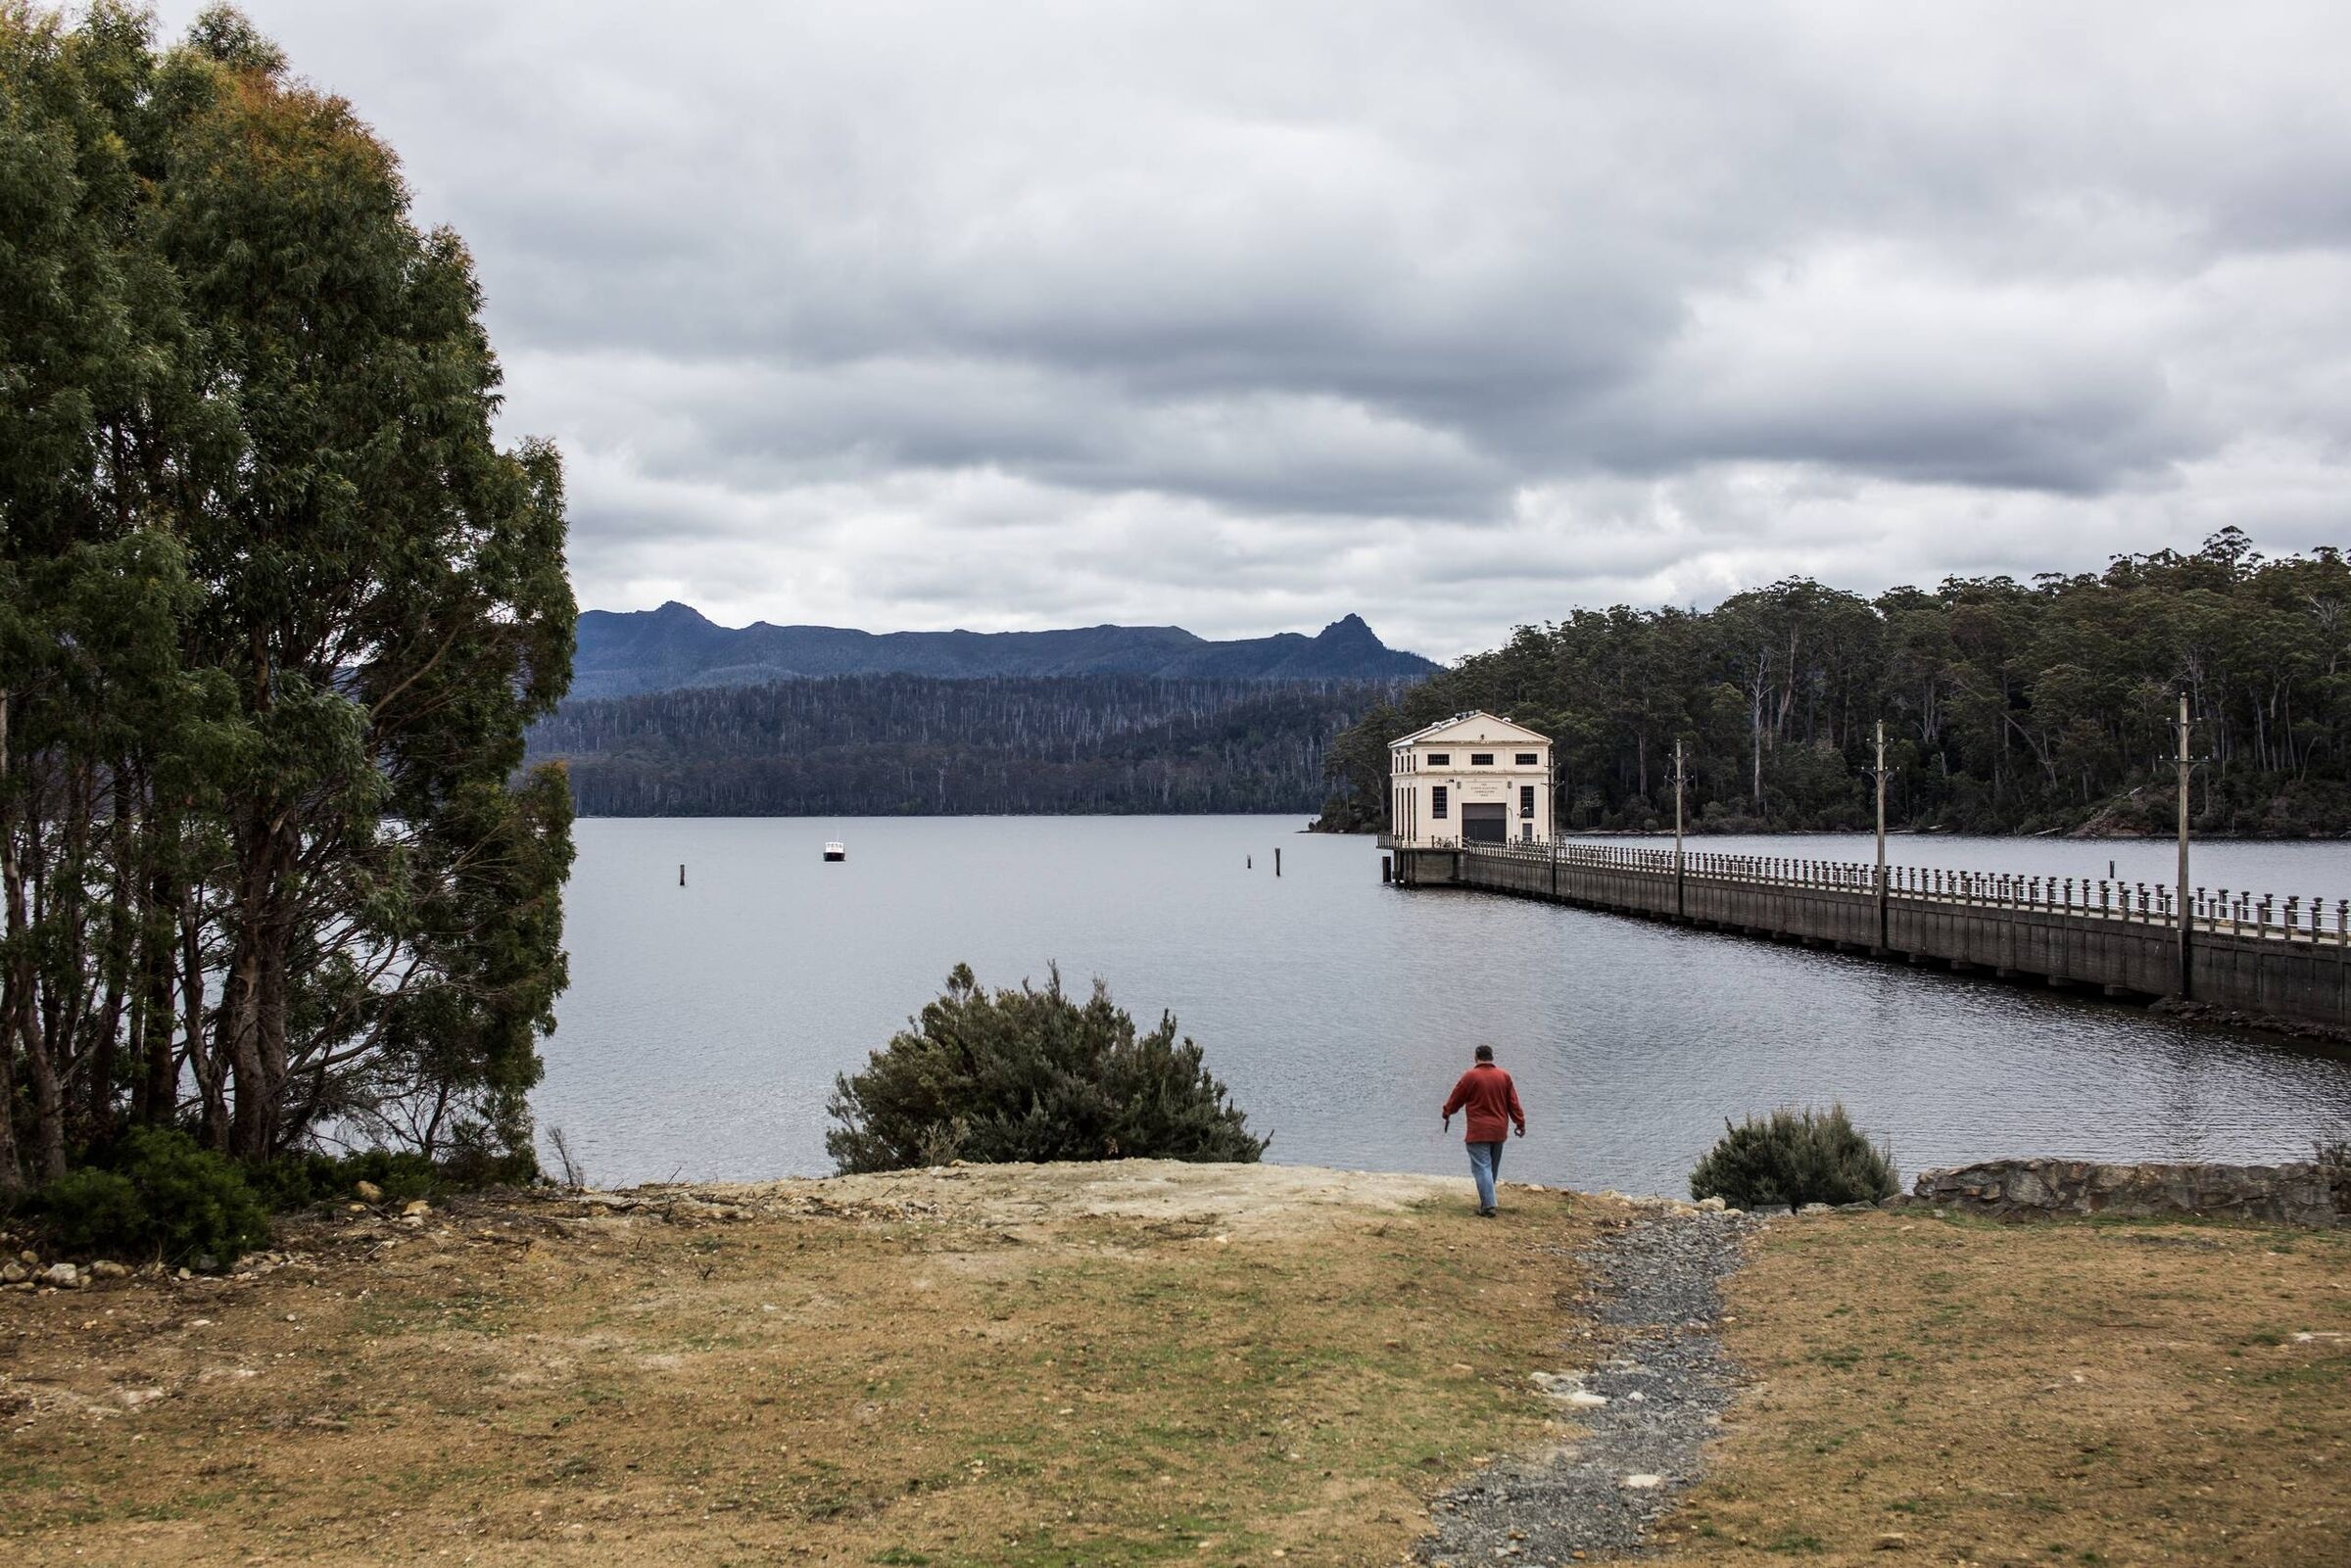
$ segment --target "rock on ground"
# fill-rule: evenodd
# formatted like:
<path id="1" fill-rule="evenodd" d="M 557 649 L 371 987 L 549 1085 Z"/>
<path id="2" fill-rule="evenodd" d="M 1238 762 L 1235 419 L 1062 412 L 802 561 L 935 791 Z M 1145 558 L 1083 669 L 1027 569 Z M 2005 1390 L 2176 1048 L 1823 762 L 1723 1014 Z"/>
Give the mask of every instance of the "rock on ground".
<path id="1" fill-rule="evenodd" d="M 1673 1207 L 1649 1210 L 1578 1259 L 1592 1270 L 1597 1298 L 1593 1315 L 1604 1359 L 1586 1372 L 1539 1375 L 1537 1382 L 1588 1435 L 1552 1452 L 1505 1458 L 1440 1498 L 1433 1508 L 1434 1532 L 1417 1549 L 1422 1562 L 1562 1564 L 1631 1550 L 1702 1468 L 1702 1450 L 1734 1396 L 1734 1376 L 1714 1330 L 1721 1311 L 1717 1282 L 1740 1262 L 1744 1238 L 1760 1222 L 1744 1214 Z"/>

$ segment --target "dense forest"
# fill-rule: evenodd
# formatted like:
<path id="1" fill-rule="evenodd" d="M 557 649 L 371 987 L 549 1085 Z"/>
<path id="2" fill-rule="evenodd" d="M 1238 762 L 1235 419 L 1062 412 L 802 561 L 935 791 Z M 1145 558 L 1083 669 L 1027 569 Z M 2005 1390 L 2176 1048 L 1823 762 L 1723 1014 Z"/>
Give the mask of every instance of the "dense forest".
<path id="1" fill-rule="evenodd" d="M 2240 531 L 2226 529 L 2195 552 L 2120 556 L 2102 574 L 1948 580 L 1933 590 L 1898 588 L 1870 598 L 1799 578 L 1736 595 L 1710 610 L 1578 610 L 1559 623 L 1522 627 L 1503 648 L 1473 656 L 1368 714 L 1332 746 L 1323 827 L 1359 832 L 1385 826 L 1388 740 L 1442 716 L 1476 707 L 1509 715 L 1557 738 L 1560 824 L 1585 830 L 1671 827 L 1673 745 L 1686 747 L 1688 821 L 1705 831 L 1860 828 L 1869 822 L 1873 728 L 1887 725 L 1891 818 L 1903 825 L 1982 832 L 2169 832 L 2176 806 L 2173 729 L 2181 692 L 2191 704 L 2192 816 L 2198 831 L 2258 835 L 2351 832 L 2351 565 L 2337 549 L 2265 560 Z"/>
<path id="2" fill-rule="evenodd" d="M 278 51 L 232 11 L 206 11 L 181 47 L 158 50 L 149 12 L 100 2 L 75 21 L 0 4 L 0 1210 L 27 1186 L 75 1193 L 120 1217 L 129 1188 L 66 1184 L 130 1142 L 152 1151 L 191 1138 L 201 1167 L 237 1173 L 336 1135 L 528 1161 L 527 1094 L 563 974 L 560 888 L 570 861 L 570 807 L 558 775 L 521 775 L 523 727 L 563 692 L 574 641 L 559 462 L 542 443 L 500 449 L 491 429 L 501 372 L 479 322 L 480 293 L 462 243 L 413 224 L 396 161 L 344 103 L 295 79 Z"/>
<path id="3" fill-rule="evenodd" d="M 1316 809 L 1329 741 L 1369 709 L 1401 699 L 1406 683 L 1211 681 L 1106 676 L 965 680 L 871 674 L 796 680 L 744 688 L 700 688 L 566 703 L 529 733 L 532 758 L 566 763 L 579 811 L 594 815 L 818 815 L 1299 812 Z"/>

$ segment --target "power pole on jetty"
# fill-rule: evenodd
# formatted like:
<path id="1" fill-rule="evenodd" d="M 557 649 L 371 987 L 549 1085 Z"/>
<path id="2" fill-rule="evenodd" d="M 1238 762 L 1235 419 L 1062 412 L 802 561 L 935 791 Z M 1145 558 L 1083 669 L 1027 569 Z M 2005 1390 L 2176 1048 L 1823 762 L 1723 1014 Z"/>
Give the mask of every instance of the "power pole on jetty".
<path id="1" fill-rule="evenodd" d="M 1685 773 L 1683 740 L 1676 736 L 1673 769 L 1674 799 L 1674 861 L 1675 910 L 1677 919 L 1686 918 L 1684 887 L 1684 824 L 1683 817 Z"/>
<path id="2" fill-rule="evenodd" d="M 2183 689 L 2180 697 L 2177 766 L 2178 879 L 2177 893 L 2179 995 L 2184 1001 L 2191 996 L 2190 939 L 2191 926 L 2189 872 L 2189 839 L 2190 724 L 2188 695 Z"/>
<path id="3" fill-rule="evenodd" d="M 1888 949 L 1889 910 L 1886 837 L 1887 785 L 1891 773 L 1886 764 L 1884 724 L 1882 718 L 1875 726 L 1875 767 L 1871 770 L 1875 784 L 1875 807 L 1876 825 L 1874 888 L 1876 908 L 1877 949 L 1882 952 Z"/>

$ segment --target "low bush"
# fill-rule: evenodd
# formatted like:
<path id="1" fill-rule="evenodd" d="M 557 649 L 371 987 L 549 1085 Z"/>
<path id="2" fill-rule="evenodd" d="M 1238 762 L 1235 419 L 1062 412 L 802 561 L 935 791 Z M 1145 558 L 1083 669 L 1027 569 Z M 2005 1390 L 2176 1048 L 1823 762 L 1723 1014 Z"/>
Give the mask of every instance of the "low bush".
<path id="1" fill-rule="evenodd" d="M 314 1151 L 286 1154 L 252 1169 L 249 1180 L 270 1209 L 282 1212 L 349 1199 L 360 1181 L 368 1181 L 383 1191 L 387 1199 L 401 1202 L 437 1196 L 442 1187 L 440 1173 L 430 1160 L 420 1154 L 374 1149 L 337 1157 Z"/>
<path id="2" fill-rule="evenodd" d="M 1691 1172 L 1690 1189 L 1693 1198 L 1720 1197 L 1733 1208 L 1748 1209 L 1776 1205 L 1838 1204 L 1880 1201 L 1896 1193 L 1897 1177 L 1890 1147 L 1875 1145 L 1853 1125 L 1841 1103 L 1825 1111 L 1783 1109 L 1734 1127 L 1726 1118 L 1726 1134 Z"/>
<path id="3" fill-rule="evenodd" d="M 72 1171 L 37 1194 L 34 1208 L 56 1247 L 74 1253 L 142 1251 L 131 1239 L 145 1236 L 150 1217 L 137 1188 L 128 1177 L 112 1170 L 88 1167 Z"/>
<path id="4" fill-rule="evenodd" d="M 144 1128 L 130 1132 L 113 1152 L 115 1168 L 90 1167 L 73 1172 L 43 1190 L 34 1208 L 57 1245 L 66 1251 L 155 1258 L 183 1265 L 208 1257 L 222 1265 L 269 1240 L 268 1212 L 236 1164 L 175 1129 Z"/>
<path id="5" fill-rule="evenodd" d="M 1098 980 L 1083 1003 L 1065 993 L 1057 969 L 1046 986 L 983 991 L 968 966 L 957 966 L 942 996 L 929 1005 L 856 1074 L 838 1077 L 830 1113 L 840 1124 L 827 1133 L 827 1148 L 843 1173 L 916 1167 L 961 1159 L 984 1163 L 1162 1158 L 1200 1162 L 1257 1162 L 1267 1143 L 1246 1131 L 1244 1112 L 1226 1102 L 1226 1088 L 1204 1069 L 1202 1048 L 1178 1036 L 1172 1015 L 1143 1034 Z"/>
<path id="6" fill-rule="evenodd" d="M 441 1198 L 448 1193 L 497 1185 L 524 1185 L 538 1177 L 537 1162 L 530 1153 L 501 1154 L 461 1147 L 439 1162 L 412 1151 L 370 1149 L 338 1156 L 312 1151 L 284 1155 L 249 1171 L 250 1184 L 271 1210 L 282 1212 L 348 1200 L 361 1180 L 378 1187 L 389 1202 Z"/>

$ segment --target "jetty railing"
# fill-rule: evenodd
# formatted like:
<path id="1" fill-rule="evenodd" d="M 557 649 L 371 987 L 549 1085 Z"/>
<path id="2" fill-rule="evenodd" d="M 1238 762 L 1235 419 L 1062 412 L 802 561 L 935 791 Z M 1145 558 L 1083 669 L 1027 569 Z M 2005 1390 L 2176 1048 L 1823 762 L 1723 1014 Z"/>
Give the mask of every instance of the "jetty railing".
<path id="1" fill-rule="evenodd" d="M 2180 924 L 2173 887 L 2139 881 L 1889 865 L 1886 897 L 1915 903 L 2027 912 L 2176 929 Z M 2351 898 L 2303 897 L 2200 886 L 2190 892 L 2189 930 L 2232 937 L 2351 947 Z M 1681 871 L 1684 881 L 1875 894 L 1877 868 L 1867 863 L 1684 850 Z M 1676 858 L 1671 849 L 1571 843 L 1479 842 L 1430 838 L 1413 846 L 1485 857 L 1672 877 Z"/>

